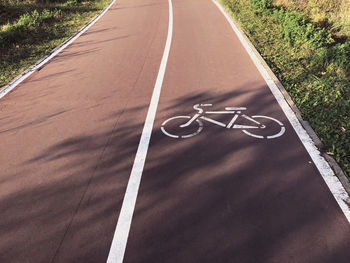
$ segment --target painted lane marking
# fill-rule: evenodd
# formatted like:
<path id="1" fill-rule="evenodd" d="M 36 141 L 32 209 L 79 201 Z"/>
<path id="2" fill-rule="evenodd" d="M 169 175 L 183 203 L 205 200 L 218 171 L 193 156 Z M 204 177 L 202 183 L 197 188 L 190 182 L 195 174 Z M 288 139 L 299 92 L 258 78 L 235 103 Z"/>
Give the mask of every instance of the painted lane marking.
<path id="1" fill-rule="evenodd" d="M 348 204 L 350 200 L 349 196 L 341 183 L 327 162 L 322 156 L 307 132 L 305 130 L 300 123 L 298 119 L 272 78 L 244 37 L 242 33 L 235 24 L 230 16 L 216 0 L 212 0 L 212 1 L 225 17 L 238 38 L 246 50 L 255 65 L 264 79 L 278 103 L 294 129 L 313 161 L 341 209 L 350 224 L 350 208 Z"/>
<path id="2" fill-rule="evenodd" d="M 208 114 L 212 114 L 214 111 L 204 111 L 203 108 L 204 107 L 212 106 L 212 104 L 196 104 L 192 107 L 199 112 L 191 116 L 178 116 L 172 117 L 163 122 L 161 127 L 161 131 L 166 135 L 173 138 L 189 138 L 194 136 L 198 134 L 203 130 L 203 126 L 200 120 L 204 120 L 224 128 L 229 129 L 240 129 L 247 135 L 251 136 L 255 138 L 264 139 L 271 139 L 276 138 L 282 136 L 285 132 L 285 128 L 283 125 L 283 123 L 271 117 L 259 115 L 253 116 L 250 117 L 242 113 L 242 109 L 246 110 L 246 107 L 225 107 L 226 111 L 216 111 L 215 110 L 215 114 L 234 114 L 232 118 L 228 124 L 218 121 L 203 115 Z M 280 129 L 278 132 L 267 136 L 257 135 L 250 132 L 246 131 L 246 129 L 259 129 L 261 130 L 266 128 L 266 126 L 255 119 L 256 118 L 260 118 L 267 119 L 278 124 Z M 249 121 L 253 122 L 256 126 L 235 124 L 235 123 L 239 116 Z M 192 126 L 192 128 L 197 127 L 197 131 L 186 135 L 181 135 L 181 133 L 187 132 L 184 128 L 190 127 L 188 126 Z M 171 125 L 170 122 L 176 119 L 185 119 L 183 125 L 175 124 Z M 231 111 L 227 109 L 234 109 L 232 108 L 241 109 L 238 111 Z M 173 130 L 176 129 L 175 133 L 178 132 L 179 134 L 174 134 L 174 131 L 170 132 L 169 133 L 169 129 Z"/>
<path id="3" fill-rule="evenodd" d="M 49 55 L 40 62 L 29 68 L 26 73 L 25 73 L 17 79 L 15 79 L 6 86 L 1 90 L 0 91 L 0 99 L 2 98 L 11 91 L 15 88 L 22 82 L 35 72 L 35 71 L 40 69 L 58 54 L 67 47 L 79 37 L 84 33 L 100 19 L 110 8 L 115 2 L 117 0 L 113 0 L 104 10 L 102 13 L 101 13 L 94 19 L 88 24 L 79 31 L 76 35 L 69 39 L 55 50 L 54 52 Z"/>
<path id="4" fill-rule="evenodd" d="M 168 0 L 169 10 L 169 17 L 168 32 L 164 51 L 159 70 L 153 92 L 149 108 L 138 147 L 125 194 L 117 224 L 107 260 L 107 263 L 122 263 L 124 256 L 132 219 L 135 207 L 142 174 L 149 145 L 158 104 L 162 85 L 166 69 L 167 62 L 170 50 L 173 30 L 173 13 L 172 0 Z"/>
<path id="5" fill-rule="evenodd" d="M 217 125 L 221 127 L 225 128 L 229 125 L 227 125 L 223 123 L 212 119 L 204 116 L 201 116 L 200 118 L 207 121 Z M 236 116 L 232 117 L 235 118 L 235 117 Z"/>
<path id="6" fill-rule="evenodd" d="M 206 111 L 206 114 L 230 114 L 235 113 L 235 111 Z"/>
<path id="7" fill-rule="evenodd" d="M 177 116 L 170 118 L 163 122 L 161 126 L 161 131 L 168 136 L 174 138 L 188 138 L 196 135 L 202 131 L 203 127 L 203 126 L 202 122 L 198 119 L 194 120 L 197 122 L 198 128 L 196 132 L 186 135 L 174 135 L 166 131 L 164 127 L 167 123 L 175 119 L 185 119 L 185 122 L 188 122 L 187 119 L 191 119 L 191 116 Z"/>

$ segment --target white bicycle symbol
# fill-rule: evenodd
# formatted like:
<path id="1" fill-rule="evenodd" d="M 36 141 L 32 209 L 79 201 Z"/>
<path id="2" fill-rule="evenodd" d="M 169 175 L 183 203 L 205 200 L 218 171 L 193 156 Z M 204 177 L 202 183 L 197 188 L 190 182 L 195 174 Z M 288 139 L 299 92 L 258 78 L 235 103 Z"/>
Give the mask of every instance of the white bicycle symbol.
<path id="1" fill-rule="evenodd" d="M 247 135 L 261 139 L 271 139 L 279 137 L 283 135 L 285 131 L 285 128 L 282 122 L 271 117 L 260 115 L 248 116 L 241 113 L 248 108 L 242 107 L 225 107 L 225 111 L 204 111 L 202 107 L 209 107 L 213 104 L 197 104 L 192 107 L 199 112 L 192 116 L 176 116 L 168 119 L 162 123 L 161 130 L 167 136 L 174 138 L 190 138 L 200 133 L 203 129 L 203 125 L 202 120 L 204 120 L 227 129 L 240 129 Z M 234 114 L 234 115 L 228 124 L 213 119 L 205 116 L 211 114 Z M 252 125 L 245 125 L 235 124 L 239 117 L 244 118 L 246 123 L 247 119 Z M 268 130 L 267 135 L 255 134 L 249 130 L 261 131 L 265 129 Z M 269 126 L 274 126 L 273 131 L 270 131 L 267 126 L 260 122 L 266 122 L 267 120 Z"/>

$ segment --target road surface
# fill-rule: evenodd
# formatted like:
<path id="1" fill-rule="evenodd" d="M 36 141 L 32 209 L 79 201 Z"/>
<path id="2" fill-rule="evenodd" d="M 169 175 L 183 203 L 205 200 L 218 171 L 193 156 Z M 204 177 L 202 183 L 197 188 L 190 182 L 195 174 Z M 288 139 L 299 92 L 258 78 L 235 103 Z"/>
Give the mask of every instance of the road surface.
<path id="1" fill-rule="evenodd" d="M 105 262 L 123 258 L 125 262 L 350 262 L 350 224 L 282 109 L 245 49 L 223 15 L 211 0 L 118 0 L 97 23 L 47 64 L 28 78 L 0 101 L 0 262 Z M 145 147 L 147 152 L 135 207 L 123 204 L 133 215 L 130 229 L 125 229 L 127 241 L 125 251 L 114 250 L 115 232 L 128 183 L 139 147 L 139 143 L 164 54 L 164 48 L 169 40 L 170 3 L 173 17 L 170 52 L 167 58 L 150 141 Z M 185 127 L 179 128 L 179 124 L 189 121 L 197 112 L 193 107 L 197 104 L 196 108 L 205 111 Z M 177 116 L 187 117 L 170 119 Z"/>

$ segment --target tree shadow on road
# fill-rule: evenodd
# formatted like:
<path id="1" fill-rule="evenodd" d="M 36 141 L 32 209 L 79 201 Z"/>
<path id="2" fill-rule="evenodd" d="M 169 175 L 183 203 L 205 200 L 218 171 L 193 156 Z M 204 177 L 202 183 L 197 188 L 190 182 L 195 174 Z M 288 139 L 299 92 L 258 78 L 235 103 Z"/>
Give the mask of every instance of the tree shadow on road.
<path id="1" fill-rule="evenodd" d="M 307 155 L 274 99 L 259 92 L 250 94 L 242 87 L 236 91 L 225 93 L 197 92 L 169 101 L 162 97 L 154 126 L 127 248 L 125 262 L 174 262 L 286 262 L 287 258 L 292 262 L 341 262 L 346 252 L 345 247 L 350 245 L 349 228 L 332 196 L 319 190 L 328 191 L 320 176 L 315 176 L 316 168 L 307 162 L 299 163 Z M 0 196 L 0 236 L 0 261 L 5 262 L 74 262 L 101 262 L 106 260 L 140 137 L 148 105 L 144 104 L 100 116 L 94 128 L 76 136 L 66 138 L 49 146 L 38 154 L 29 158 L 12 173 L 1 175 L 0 187 L 7 190 Z M 227 130 L 208 124 L 200 135 L 184 140 L 178 140 L 165 136 L 160 129 L 162 122 L 172 116 L 193 114 L 193 104 L 211 102 L 217 111 L 227 106 L 250 106 L 246 114 L 255 115 L 260 114 L 277 118 L 287 126 L 286 134 L 274 140 L 261 140 L 247 136 L 239 131 Z M 245 99 L 245 105 L 237 105 L 241 96 Z M 226 121 L 225 117 L 219 116 L 217 120 Z"/>

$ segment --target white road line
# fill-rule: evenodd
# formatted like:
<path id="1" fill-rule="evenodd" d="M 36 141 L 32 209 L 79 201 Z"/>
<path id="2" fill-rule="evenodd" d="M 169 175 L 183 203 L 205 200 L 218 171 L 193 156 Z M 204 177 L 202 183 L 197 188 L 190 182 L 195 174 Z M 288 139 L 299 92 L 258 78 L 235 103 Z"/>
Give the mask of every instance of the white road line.
<path id="1" fill-rule="evenodd" d="M 321 156 L 319 151 L 310 137 L 300 123 L 294 112 L 286 101 L 284 97 L 272 78 L 246 40 L 241 32 L 237 27 L 230 16 L 226 13 L 224 9 L 216 0 L 212 0 L 225 17 L 229 23 L 252 60 L 269 87 L 292 126 L 312 159 L 335 199 L 349 222 L 350 224 L 350 207 L 346 204 L 350 203 L 350 198 L 343 186 L 325 159 Z"/>
<path id="2" fill-rule="evenodd" d="M 124 255 L 132 219 L 137 197 L 142 174 L 150 140 L 159 99 L 162 85 L 165 73 L 166 67 L 171 45 L 173 28 L 173 14 L 172 1 L 168 0 L 169 8 L 169 18 L 168 33 L 165 47 L 158 74 L 154 88 L 150 104 L 139 144 L 134 162 L 127 187 L 114 235 L 107 261 L 109 263 L 119 263 L 123 262 Z"/>
<path id="3" fill-rule="evenodd" d="M 22 82 L 35 72 L 37 70 L 42 67 L 46 64 L 58 54 L 84 33 L 102 17 L 110 8 L 115 2 L 117 0 L 113 0 L 104 10 L 102 13 L 101 13 L 93 20 L 87 25 L 80 30 L 79 32 L 66 42 L 59 47 L 53 52 L 45 58 L 40 62 L 39 62 L 27 70 L 28 71 L 18 78 L 13 80 L 13 81 L 2 89 L 0 91 L 0 99 L 2 98 L 11 91 L 15 88 Z"/>

